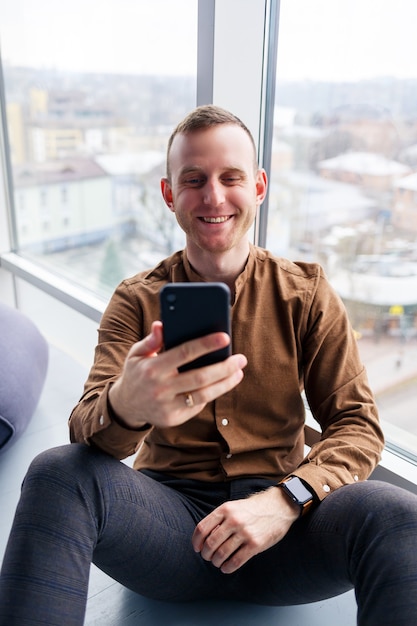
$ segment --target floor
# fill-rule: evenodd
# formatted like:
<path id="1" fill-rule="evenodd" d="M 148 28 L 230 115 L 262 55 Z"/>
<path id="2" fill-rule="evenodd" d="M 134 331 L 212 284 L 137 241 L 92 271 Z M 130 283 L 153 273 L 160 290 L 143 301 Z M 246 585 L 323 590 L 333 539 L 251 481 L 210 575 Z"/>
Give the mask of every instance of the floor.
<path id="1" fill-rule="evenodd" d="M 266 607 L 228 602 L 210 602 L 175 605 L 148 600 L 129 591 L 92 566 L 85 624 L 91 626 L 210 626 L 270 626 L 274 624 L 284 626 L 354 626 L 356 622 L 356 607 L 353 591 L 328 601 L 297 607 Z M 67 417 L 80 395 L 87 371 L 70 357 L 58 349 L 51 347 L 49 368 L 45 387 L 35 414 L 25 432 L 13 446 L 0 455 L 0 561 L 2 558 L 19 495 L 20 485 L 29 463 L 36 454 L 47 448 L 68 442 Z"/>

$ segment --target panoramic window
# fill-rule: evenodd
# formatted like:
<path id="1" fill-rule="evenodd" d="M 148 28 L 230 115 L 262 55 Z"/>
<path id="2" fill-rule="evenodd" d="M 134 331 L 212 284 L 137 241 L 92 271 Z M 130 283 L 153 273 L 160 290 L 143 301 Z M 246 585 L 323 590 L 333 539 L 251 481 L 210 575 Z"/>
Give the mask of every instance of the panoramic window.
<path id="1" fill-rule="evenodd" d="M 173 217 L 164 205 L 159 192 L 159 179 L 165 172 L 165 150 L 168 137 L 174 125 L 196 104 L 197 33 L 197 0 L 105 0 L 98 5 L 74 0 L 67 2 L 17 0 L 0 6 L 0 30 L 16 227 L 15 244 L 17 251 L 107 299 L 121 279 L 154 264 L 184 244 Z"/>
<path id="2" fill-rule="evenodd" d="M 282 0 L 281 5 L 267 246 L 276 253 L 293 259 L 320 262 L 347 308 L 377 401 L 389 444 L 415 457 L 417 450 L 417 220 L 417 42 L 414 31 L 417 18 L 417 5 L 411 0 L 382 4 L 372 0 L 337 2 L 330 0 Z"/>

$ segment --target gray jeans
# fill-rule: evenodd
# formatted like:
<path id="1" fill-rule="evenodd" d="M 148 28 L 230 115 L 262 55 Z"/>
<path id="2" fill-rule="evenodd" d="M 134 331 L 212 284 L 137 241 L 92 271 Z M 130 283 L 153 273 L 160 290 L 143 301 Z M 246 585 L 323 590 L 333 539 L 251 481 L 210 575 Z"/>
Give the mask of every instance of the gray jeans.
<path id="1" fill-rule="evenodd" d="M 44 452 L 33 461 L 24 482 L 0 577 L 0 626 L 28 626 L 34 624 L 80 626 L 84 619 L 90 566 L 91 562 L 128 588 L 151 598 L 175 601 L 215 598 L 239 600 L 271 605 L 302 604 L 333 596 L 355 587 L 358 606 L 358 623 L 364 626 L 414 626 L 417 622 L 417 496 L 382 482 L 370 481 L 343 487 L 327 497 L 312 513 L 298 520 L 280 543 L 252 559 L 234 574 L 225 575 L 193 551 L 190 538 L 198 521 L 225 500 L 238 499 L 265 488 L 273 482 L 262 479 L 240 479 L 228 483 L 212 484 L 135 471 L 100 451 L 80 444 L 72 444 Z"/>

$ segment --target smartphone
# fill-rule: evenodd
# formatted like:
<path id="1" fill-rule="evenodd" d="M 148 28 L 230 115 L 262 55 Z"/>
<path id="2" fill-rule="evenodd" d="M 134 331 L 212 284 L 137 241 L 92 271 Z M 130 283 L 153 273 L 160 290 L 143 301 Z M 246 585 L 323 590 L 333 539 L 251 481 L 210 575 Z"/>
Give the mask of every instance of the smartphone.
<path id="1" fill-rule="evenodd" d="M 230 314 L 231 300 L 229 287 L 223 283 L 217 282 L 205 283 L 192 282 L 188 283 L 169 283 L 161 289 L 160 296 L 161 319 L 163 323 L 164 346 L 166 350 L 193 339 L 215 332 L 225 332 L 231 336 Z M 180 367 L 178 371 L 184 371 L 209 365 L 225 359 L 232 353 L 230 344 L 226 347 L 212 352 L 196 359 Z"/>

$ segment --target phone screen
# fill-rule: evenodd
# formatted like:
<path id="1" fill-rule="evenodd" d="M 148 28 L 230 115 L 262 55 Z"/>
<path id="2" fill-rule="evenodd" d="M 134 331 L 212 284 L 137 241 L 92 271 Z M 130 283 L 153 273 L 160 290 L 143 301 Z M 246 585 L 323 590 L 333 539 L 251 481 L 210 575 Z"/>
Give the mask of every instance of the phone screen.
<path id="1" fill-rule="evenodd" d="M 223 283 L 170 283 L 161 288 L 160 297 L 161 317 L 163 324 L 164 344 L 166 350 L 185 342 L 214 332 L 222 331 L 231 335 L 230 320 L 230 291 L 227 285 Z M 226 348 L 214 351 L 190 362 L 180 367 L 179 371 L 183 371 L 208 365 L 226 359 L 231 353 L 230 343 Z"/>

